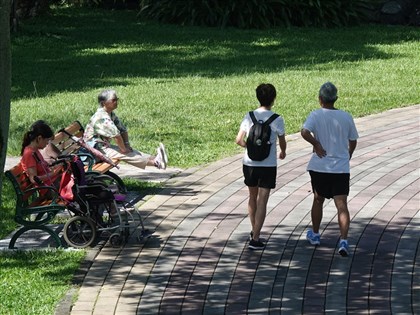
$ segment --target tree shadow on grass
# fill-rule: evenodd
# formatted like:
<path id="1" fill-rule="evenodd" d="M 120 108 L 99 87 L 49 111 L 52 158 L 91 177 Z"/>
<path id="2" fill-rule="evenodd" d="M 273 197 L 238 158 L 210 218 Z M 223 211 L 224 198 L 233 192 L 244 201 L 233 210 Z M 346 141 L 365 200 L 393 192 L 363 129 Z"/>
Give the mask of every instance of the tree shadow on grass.
<path id="1" fill-rule="evenodd" d="M 106 86 L 129 85 L 135 78 L 147 78 L 171 80 L 188 76 L 217 77 L 243 75 L 256 72 L 263 73 L 282 72 L 288 70 L 327 70 L 337 65 L 331 61 L 340 61 L 345 68 L 347 64 L 368 59 L 386 59 L 402 57 L 379 50 L 375 45 L 380 44 L 392 45 L 407 41 L 419 40 L 419 35 L 414 28 L 397 27 L 384 29 L 384 26 L 371 26 L 336 29 L 315 29 L 301 28 L 267 30 L 263 31 L 172 26 L 140 22 L 135 12 L 67 9 L 54 9 L 51 15 L 38 18 L 27 22 L 22 31 L 13 38 L 13 92 L 15 100 L 35 94 L 39 96 L 66 91 L 79 91 Z"/>

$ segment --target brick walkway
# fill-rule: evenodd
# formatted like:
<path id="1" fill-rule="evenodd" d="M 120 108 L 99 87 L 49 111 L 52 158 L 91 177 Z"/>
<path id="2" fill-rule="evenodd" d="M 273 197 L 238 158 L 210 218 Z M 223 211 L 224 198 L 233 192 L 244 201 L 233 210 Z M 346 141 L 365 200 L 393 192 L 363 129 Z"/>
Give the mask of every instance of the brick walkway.
<path id="1" fill-rule="evenodd" d="M 247 214 L 247 190 L 242 181 L 241 154 L 219 161 L 202 168 L 187 170 L 168 181 L 164 190 L 140 206 L 146 227 L 155 231 L 152 237 L 142 245 L 134 237 L 121 249 L 106 245 L 97 256 L 87 274 L 71 311 L 71 315 L 98 314 L 280 314 L 320 314 L 324 313 L 345 314 L 420 314 L 420 175 L 419 171 L 420 149 L 420 104 L 359 119 L 355 121 L 361 136 L 352 160 L 351 191 L 349 198 L 351 221 L 349 240 L 351 255 L 345 259 L 336 253 L 339 233 L 334 202 L 326 203 L 322 228 L 322 244 L 316 248 L 307 244 L 305 234 L 310 221 L 311 196 L 309 178 L 305 168 L 312 148 L 297 135 L 288 136 L 288 156 L 279 166 L 277 186 L 270 197 L 266 222 L 262 234 L 268 241 L 265 251 L 251 251 L 246 247 L 250 226 Z"/>

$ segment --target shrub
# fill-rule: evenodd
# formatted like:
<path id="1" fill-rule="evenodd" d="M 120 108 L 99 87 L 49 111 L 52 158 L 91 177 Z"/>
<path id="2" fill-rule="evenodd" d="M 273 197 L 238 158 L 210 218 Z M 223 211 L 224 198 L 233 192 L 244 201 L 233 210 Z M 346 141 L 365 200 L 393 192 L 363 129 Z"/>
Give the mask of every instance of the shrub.
<path id="1" fill-rule="evenodd" d="M 192 25 L 225 27 L 230 26 L 242 28 L 266 28 L 276 26 L 318 26 L 327 27 L 354 24 L 364 20 L 368 11 L 371 7 L 372 1 L 364 0 L 242 0 L 212 0 L 206 1 L 184 0 L 175 1 L 171 0 L 141 0 L 139 16 L 146 19 L 151 19 L 166 23 L 171 23 L 183 25 Z"/>

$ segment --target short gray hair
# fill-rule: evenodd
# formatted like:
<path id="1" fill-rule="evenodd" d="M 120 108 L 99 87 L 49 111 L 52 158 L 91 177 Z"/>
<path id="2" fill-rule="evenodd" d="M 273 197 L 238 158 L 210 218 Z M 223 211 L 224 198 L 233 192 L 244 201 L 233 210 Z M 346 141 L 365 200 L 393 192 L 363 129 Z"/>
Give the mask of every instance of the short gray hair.
<path id="1" fill-rule="evenodd" d="M 321 87 L 319 91 L 319 97 L 321 97 L 322 101 L 326 103 L 334 103 L 337 99 L 338 98 L 337 94 L 337 90 L 336 86 L 333 83 L 329 82 L 325 82 Z"/>
<path id="2" fill-rule="evenodd" d="M 107 101 L 115 96 L 116 96 L 116 91 L 111 89 L 107 90 L 103 90 L 103 91 L 99 93 L 98 98 L 98 102 L 100 106 L 103 106 L 103 103 Z"/>

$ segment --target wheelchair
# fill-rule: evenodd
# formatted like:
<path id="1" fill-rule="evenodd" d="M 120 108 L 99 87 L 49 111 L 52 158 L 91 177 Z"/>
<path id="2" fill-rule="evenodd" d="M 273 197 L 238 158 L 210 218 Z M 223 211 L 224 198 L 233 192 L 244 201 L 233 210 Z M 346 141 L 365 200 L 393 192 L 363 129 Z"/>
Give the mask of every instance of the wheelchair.
<path id="1" fill-rule="evenodd" d="M 136 234 L 139 243 L 152 234 L 145 229 L 140 212 L 135 208 L 130 206 L 126 200 L 125 187 L 122 190 L 121 186 L 115 178 L 106 174 L 100 174 L 93 172 L 85 172 L 85 165 L 76 154 L 58 158 L 57 163 L 63 163 L 66 171 L 70 173 L 72 177 L 71 189 L 72 193 L 72 198 L 66 198 L 67 206 L 71 216 L 66 222 L 63 229 L 63 236 L 68 245 L 75 248 L 85 248 L 91 246 L 95 241 L 99 234 L 109 234 L 109 240 L 112 246 L 120 246 L 126 242 L 131 235 Z"/>

